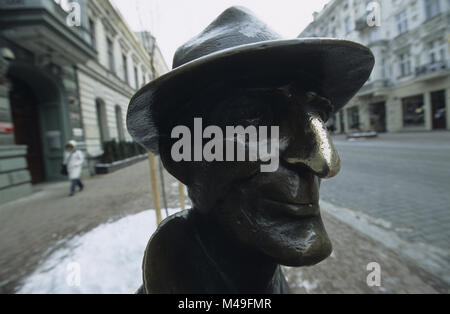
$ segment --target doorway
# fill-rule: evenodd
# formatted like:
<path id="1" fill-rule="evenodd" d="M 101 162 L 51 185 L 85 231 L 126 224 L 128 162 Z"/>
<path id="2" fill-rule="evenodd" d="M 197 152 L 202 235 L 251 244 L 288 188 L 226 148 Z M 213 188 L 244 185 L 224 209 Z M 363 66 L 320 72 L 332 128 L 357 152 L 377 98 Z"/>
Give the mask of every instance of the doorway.
<path id="1" fill-rule="evenodd" d="M 32 183 L 34 184 L 42 182 L 45 180 L 45 172 L 42 148 L 41 131 L 39 120 L 39 110 L 36 98 L 31 87 L 24 82 L 18 79 L 12 79 L 12 87 L 9 96 L 12 115 L 12 119 L 14 126 L 14 131 L 15 143 L 18 145 L 27 145 L 27 153 L 26 157 Z"/>
<path id="2" fill-rule="evenodd" d="M 445 94 L 445 90 L 439 90 L 441 91 L 432 92 L 431 94 L 432 116 L 432 128 L 435 129 L 446 129 L 447 125 L 446 120 L 446 109 Z"/>
<path id="3" fill-rule="evenodd" d="M 344 111 L 342 109 L 339 113 L 339 121 L 340 129 L 340 133 L 345 133 L 344 115 Z"/>
<path id="4" fill-rule="evenodd" d="M 385 102 L 380 102 L 376 103 L 370 104 L 370 123 L 371 129 L 379 133 L 383 133 L 386 132 L 386 109 Z"/>

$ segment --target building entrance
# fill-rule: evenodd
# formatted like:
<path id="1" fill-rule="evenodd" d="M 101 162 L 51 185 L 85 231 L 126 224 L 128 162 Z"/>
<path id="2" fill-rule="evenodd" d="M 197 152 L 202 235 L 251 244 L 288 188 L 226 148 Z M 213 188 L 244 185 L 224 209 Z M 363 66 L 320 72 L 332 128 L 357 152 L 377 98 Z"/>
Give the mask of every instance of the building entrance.
<path id="1" fill-rule="evenodd" d="M 371 129 L 379 133 L 383 133 L 386 132 L 386 115 L 385 102 L 378 102 L 380 103 L 375 103 L 370 105 L 370 121 Z"/>
<path id="2" fill-rule="evenodd" d="M 41 182 L 45 180 L 45 171 L 44 166 L 39 115 L 39 110 L 36 98 L 30 86 L 18 79 L 13 79 L 9 97 L 10 97 L 10 103 L 14 128 L 15 143 L 18 145 L 27 145 L 27 153 L 26 158 L 33 184 Z"/>
<path id="3" fill-rule="evenodd" d="M 432 125 L 433 129 L 446 129 L 447 125 L 446 120 L 446 112 L 445 91 L 443 90 L 434 92 L 431 93 L 432 115 Z"/>

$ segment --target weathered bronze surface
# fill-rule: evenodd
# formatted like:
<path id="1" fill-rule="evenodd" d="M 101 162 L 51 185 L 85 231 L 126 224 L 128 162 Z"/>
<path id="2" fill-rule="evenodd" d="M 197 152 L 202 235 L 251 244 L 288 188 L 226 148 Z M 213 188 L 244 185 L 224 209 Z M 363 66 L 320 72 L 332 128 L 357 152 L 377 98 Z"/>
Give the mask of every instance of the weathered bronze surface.
<path id="1" fill-rule="evenodd" d="M 174 70 L 144 87 L 131 100 L 127 119 L 129 131 L 138 142 L 154 153 L 160 153 L 164 165 L 169 172 L 187 185 L 193 208 L 169 217 L 163 221 L 148 243 L 143 263 L 143 286 L 139 292 L 146 293 L 287 293 L 289 290 L 279 265 L 298 266 L 313 265 L 328 257 L 332 249 L 318 209 L 320 179 L 334 177 L 340 170 L 340 160 L 326 128 L 325 123 L 329 116 L 341 108 L 355 94 L 368 78 L 374 63 L 370 50 L 358 44 L 342 40 L 326 39 L 305 39 L 283 40 L 244 8 L 232 7 L 223 13 L 199 35 L 178 49 L 174 59 Z M 185 125 L 192 128 L 193 117 L 201 117 L 209 126 L 279 126 L 280 154 L 279 168 L 274 172 L 260 172 L 260 161 L 235 162 L 174 161 L 170 153 L 175 140 L 170 137 L 172 128 L 178 125 Z"/>

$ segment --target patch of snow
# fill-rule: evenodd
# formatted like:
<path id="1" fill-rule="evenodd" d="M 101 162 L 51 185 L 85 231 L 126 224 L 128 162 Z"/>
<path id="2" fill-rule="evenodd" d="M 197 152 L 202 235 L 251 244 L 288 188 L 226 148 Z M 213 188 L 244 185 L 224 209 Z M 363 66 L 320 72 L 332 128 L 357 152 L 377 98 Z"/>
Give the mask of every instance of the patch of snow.
<path id="1" fill-rule="evenodd" d="M 134 293 L 142 283 L 142 276 L 141 265 L 145 248 L 150 237 L 157 228 L 155 210 L 147 210 L 140 213 L 123 218 L 114 222 L 101 225 L 87 233 L 69 240 L 64 246 L 53 253 L 41 264 L 31 276 L 26 279 L 18 293 L 33 293 L 54 294 L 77 293 Z M 172 215 L 181 209 L 169 209 L 169 214 Z M 166 213 L 162 209 L 163 219 Z"/>
<path id="2" fill-rule="evenodd" d="M 318 280 L 308 281 L 310 280 L 302 279 L 302 274 L 300 271 L 299 277 L 296 283 L 298 287 L 303 288 L 305 289 L 307 293 L 312 293 L 313 291 L 313 290 L 317 289 L 319 282 Z"/>

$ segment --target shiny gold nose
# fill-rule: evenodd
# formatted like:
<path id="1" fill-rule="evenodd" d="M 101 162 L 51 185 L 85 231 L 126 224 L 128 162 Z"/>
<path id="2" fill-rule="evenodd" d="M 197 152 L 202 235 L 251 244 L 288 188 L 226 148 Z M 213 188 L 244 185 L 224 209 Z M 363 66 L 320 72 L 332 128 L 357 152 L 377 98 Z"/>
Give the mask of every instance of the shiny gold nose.
<path id="1" fill-rule="evenodd" d="M 340 158 L 332 142 L 332 140 L 323 121 L 318 117 L 314 115 L 310 115 L 306 124 L 305 136 L 295 142 L 290 144 L 284 159 L 287 162 L 291 164 L 301 164 L 310 169 L 313 173 L 321 178 L 333 178 L 340 170 Z"/>

